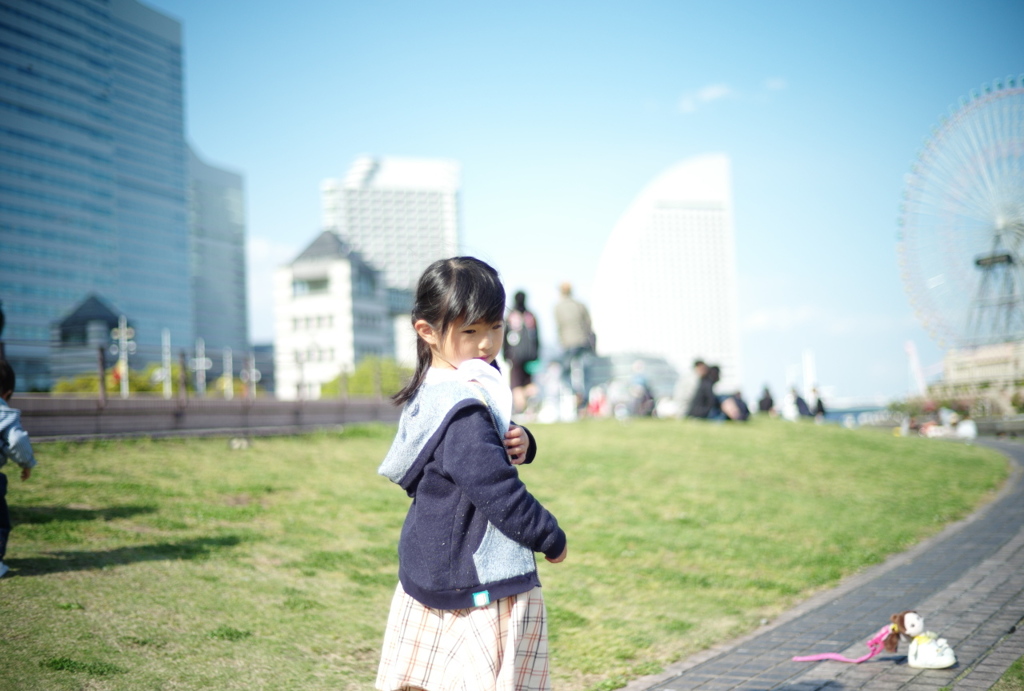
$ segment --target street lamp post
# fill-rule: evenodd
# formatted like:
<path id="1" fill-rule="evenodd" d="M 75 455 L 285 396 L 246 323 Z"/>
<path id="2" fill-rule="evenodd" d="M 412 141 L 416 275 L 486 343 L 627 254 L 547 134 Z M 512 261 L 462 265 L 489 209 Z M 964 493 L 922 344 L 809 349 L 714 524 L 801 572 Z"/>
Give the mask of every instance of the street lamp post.
<path id="1" fill-rule="evenodd" d="M 195 370 L 196 384 L 196 392 L 198 397 L 205 397 L 206 387 L 206 371 L 212 367 L 212 360 L 205 355 L 205 343 L 203 338 L 196 338 L 196 357 L 191 360 L 191 369 Z"/>
<path id="2" fill-rule="evenodd" d="M 162 358 L 162 381 L 163 395 L 166 400 L 172 398 L 171 349 L 170 331 L 166 328 L 162 330 L 162 348 L 161 352 Z"/>
<path id="3" fill-rule="evenodd" d="M 136 345 L 134 341 L 134 329 L 127 326 L 126 316 L 122 314 L 119 318 L 117 327 L 111 330 L 111 337 L 116 339 L 117 343 L 111 346 L 112 353 L 118 356 L 117 372 L 120 379 L 120 394 L 123 399 L 127 399 L 129 395 L 129 370 L 128 355 L 136 352 Z"/>
<path id="4" fill-rule="evenodd" d="M 255 399 L 257 382 L 261 379 L 261 372 L 256 368 L 255 361 L 255 354 L 251 352 L 248 354 L 246 366 L 241 369 L 240 376 L 245 385 L 247 398 L 251 401 Z"/>
<path id="5" fill-rule="evenodd" d="M 224 392 L 224 398 L 227 400 L 233 400 L 233 368 L 232 351 L 230 347 L 226 347 L 223 351 L 223 370 Z"/>

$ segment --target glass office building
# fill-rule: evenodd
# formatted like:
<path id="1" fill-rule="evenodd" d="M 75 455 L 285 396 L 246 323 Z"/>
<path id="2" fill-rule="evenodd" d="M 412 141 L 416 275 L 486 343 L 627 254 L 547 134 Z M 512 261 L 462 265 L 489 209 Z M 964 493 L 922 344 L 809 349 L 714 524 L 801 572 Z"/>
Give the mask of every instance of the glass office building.
<path id="1" fill-rule="evenodd" d="M 162 329 L 169 329 L 175 348 L 190 344 L 194 336 L 188 213 L 188 161 L 184 133 L 181 31 L 180 23 L 133 0 L 21 0 L 0 5 L 0 296 L 6 316 L 5 353 L 20 375 L 19 389 L 44 388 L 50 383 L 46 359 L 52 327 L 90 295 L 96 295 L 132 321 L 141 359 L 158 359 Z"/>
<path id="2" fill-rule="evenodd" d="M 181 24 L 132 0 L 111 0 L 112 91 L 111 96 L 116 193 L 115 207 L 118 248 L 118 306 L 132 318 L 140 347 L 159 345 L 162 329 L 169 329 L 173 340 L 184 345 L 193 339 L 187 206 L 187 150 L 184 137 Z"/>
<path id="3" fill-rule="evenodd" d="M 233 367 L 237 372 L 243 355 L 249 348 L 247 309 L 243 179 L 239 174 L 212 166 L 201 159 L 189 149 L 189 224 L 191 231 L 191 264 L 194 334 L 203 338 L 207 349 L 219 350 L 230 348 L 237 357 Z"/>

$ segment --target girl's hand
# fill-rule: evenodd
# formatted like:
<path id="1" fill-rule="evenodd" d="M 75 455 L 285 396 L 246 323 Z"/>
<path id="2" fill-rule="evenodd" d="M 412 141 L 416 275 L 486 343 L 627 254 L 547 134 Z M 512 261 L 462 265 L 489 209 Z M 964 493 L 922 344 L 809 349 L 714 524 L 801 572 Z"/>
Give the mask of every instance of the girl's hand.
<path id="1" fill-rule="evenodd" d="M 30 468 L 22 468 L 21 473 L 21 480 L 24 481 L 28 480 L 30 478 L 32 469 Z"/>
<path id="2" fill-rule="evenodd" d="M 566 546 L 561 554 L 556 558 L 551 558 L 545 557 L 546 560 L 551 563 L 558 563 L 563 562 L 567 555 L 567 544 Z"/>
<path id="3" fill-rule="evenodd" d="M 508 431 L 505 436 L 504 443 L 510 460 L 512 464 L 517 465 L 522 464 L 526 459 L 529 448 L 529 437 L 519 425 L 511 423 Z"/>

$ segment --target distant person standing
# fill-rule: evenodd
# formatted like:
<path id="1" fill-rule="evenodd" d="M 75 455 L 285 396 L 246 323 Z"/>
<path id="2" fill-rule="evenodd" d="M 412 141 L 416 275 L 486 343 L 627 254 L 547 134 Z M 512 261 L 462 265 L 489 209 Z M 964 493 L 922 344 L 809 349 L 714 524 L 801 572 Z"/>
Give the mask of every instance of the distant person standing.
<path id="1" fill-rule="evenodd" d="M 814 417 L 805 399 L 798 394 L 794 387 L 791 391 L 796 409 L 797 412 L 800 417 Z"/>
<path id="2" fill-rule="evenodd" d="M 530 399 L 536 395 L 537 389 L 527 368 L 539 358 L 539 335 L 536 317 L 526 308 L 526 295 L 522 290 L 514 294 L 514 306 L 506 318 L 506 327 L 503 351 L 503 356 L 510 366 L 510 385 L 512 389 L 514 412 L 519 413 L 525 410 Z"/>
<path id="3" fill-rule="evenodd" d="M 826 414 L 826 410 L 819 392 L 815 387 L 812 391 L 813 396 L 815 400 L 814 411 L 814 416 L 817 422 L 821 423 L 824 419 Z"/>
<path id="4" fill-rule="evenodd" d="M 759 412 L 769 414 L 773 413 L 774 401 L 767 386 L 765 386 L 761 397 L 758 403 Z"/>
<path id="5" fill-rule="evenodd" d="M 577 406 L 585 405 L 585 393 L 583 367 L 586 357 L 595 352 L 596 339 L 592 329 L 590 316 L 586 306 L 572 297 L 572 285 L 566 281 L 560 286 L 561 298 L 555 307 L 555 315 L 560 344 L 563 350 L 563 379 L 570 387 L 577 398 Z"/>

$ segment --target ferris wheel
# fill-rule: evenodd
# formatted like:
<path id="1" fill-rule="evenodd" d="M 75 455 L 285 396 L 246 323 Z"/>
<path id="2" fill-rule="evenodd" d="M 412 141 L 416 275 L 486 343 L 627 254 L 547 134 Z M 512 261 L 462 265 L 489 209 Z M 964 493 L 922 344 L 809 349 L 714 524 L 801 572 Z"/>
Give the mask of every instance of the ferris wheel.
<path id="1" fill-rule="evenodd" d="M 996 81 L 966 99 L 933 130 L 907 176 L 901 211 L 898 252 L 903 282 L 913 308 L 928 332 L 943 347 L 964 347 L 1024 340 L 1024 76 Z"/>

